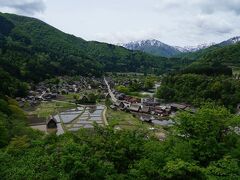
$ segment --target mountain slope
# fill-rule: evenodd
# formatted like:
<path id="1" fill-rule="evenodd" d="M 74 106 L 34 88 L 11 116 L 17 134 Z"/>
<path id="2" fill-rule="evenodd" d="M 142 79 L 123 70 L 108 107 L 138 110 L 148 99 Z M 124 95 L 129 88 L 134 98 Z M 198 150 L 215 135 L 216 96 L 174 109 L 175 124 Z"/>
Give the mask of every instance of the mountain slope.
<path id="1" fill-rule="evenodd" d="M 64 33 L 49 25 L 39 20 L 32 18 L 10 14 L 6 14 L 0 13 L 0 25 L 5 28 L 0 28 L 0 66 L 11 75 L 19 79 L 24 80 L 37 81 L 58 75 L 69 75 L 100 76 L 107 71 L 136 72 L 159 73 L 163 73 L 174 68 L 178 68 L 186 64 L 190 63 L 179 59 L 170 59 L 149 55 L 143 52 L 128 50 L 122 47 L 116 46 L 110 44 L 95 42 L 89 42 L 75 36 Z"/>
<path id="2" fill-rule="evenodd" d="M 78 73 L 84 75 L 90 74 L 97 75 L 102 73 L 102 65 L 97 61 L 87 56 L 82 48 L 86 42 L 81 39 L 64 33 L 50 26 L 43 22 L 36 19 L 9 14 L 0 14 L 0 24 L 4 26 L 7 23 L 13 25 L 8 29 L 7 33 L 0 32 L 2 35 L 2 44 L 0 57 L 1 59 L 1 66 L 12 75 L 24 80 L 32 80 L 36 81 L 56 75 L 62 75 L 66 74 L 73 75 Z M 88 71 L 87 69 L 83 67 L 88 67 Z"/>

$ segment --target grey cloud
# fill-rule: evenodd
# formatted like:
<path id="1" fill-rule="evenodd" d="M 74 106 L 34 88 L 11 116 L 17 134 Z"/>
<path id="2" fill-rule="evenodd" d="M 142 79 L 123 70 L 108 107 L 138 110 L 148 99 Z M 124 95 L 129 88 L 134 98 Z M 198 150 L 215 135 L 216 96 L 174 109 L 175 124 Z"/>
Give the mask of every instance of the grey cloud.
<path id="1" fill-rule="evenodd" d="M 44 11 L 46 7 L 44 1 L 42 0 L 9 0 L 0 0 L 0 7 L 4 7 L 9 8 L 14 10 L 18 13 L 20 13 L 30 15 L 34 15 L 36 13 L 40 13 Z"/>
<path id="2" fill-rule="evenodd" d="M 215 24 L 202 24 L 198 26 L 200 30 L 199 33 L 200 34 L 204 35 L 209 34 L 217 34 L 215 33 L 220 34 L 228 34 L 232 33 L 233 29 L 231 27 L 223 26 Z"/>
<path id="3" fill-rule="evenodd" d="M 213 1 L 205 0 L 201 0 L 203 1 L 199 1 L 195 4 L 202 10 L 202 12 L 210 14 L 217 12 L 233 12 L 239 15 L 240 13 L 240 1 L 238 0 L 211 0 Z"/>
<path id="4" fill-rule="evenodd" d="M 180 9 L 188 11 L 194 10 L 195 11 L 201 11 L 202 13 L 211 14 L 217 12 L 233 12 L 239 15 L 240 15 L 240 0 L 164 0 L 157 2 L 154 8 L 157 10 L 161 11 L 162 10 L 168 10 L 166 11 L 172 10 L 176 10 Z"/>
<path id="5" fill-rule="evenodd" d="M 213 42 L 219 42 L 231 37 L 240 35 L 240 0 L 101 0 L 67 0 L 63 1 L 55 0 L 0 0 L 0 11 L 28 15 L 36 17 L 42 16 L 41 19 L 66 32 L 72 33 L 85 39 L 103 41 L 113 43 L 117 43 L 121 42 L 125 43 L 129 41 L 145 39 L 158 39 L 168 44 L 184 46 L 187 45 L 194 45 Z M 68 20 L 78 16 L 78 20 Z M 69 10 L 64 13 L 62 12 L 66 9 Z M 45 4 L 48 6 L 45 11 Z"/>
<path id="6" fill-rule="evenodd" d="M 201 16 L 195 19 L 195 23 L 196 27 L 200 30 L 200 34 L 210 34 L 208 33 L 228 34 L 232 32 L 235 25 L 228 21 L 222 20 L 220 20 L 214 16 Z"/>
<path id="7" fill-rule="evenodd" d="M 238 22 L 240 21 L 240 0 L 160 0 L 155 0 L 155 4 L 154 8 L 155 12 L 157 12 L 159 17 L 165 22 L 164 27 L 169 26 L 169 30 L 172 27 L 179 27 L 178 32 L 173 33 L 181 36 L 188 41 L 193 42 L 194 40 L 203 41 L 212 41 L 209 39 L 221 39 L 225 37 L 229 37 L 239 35 L 237 30 L 240 26 Z"/>

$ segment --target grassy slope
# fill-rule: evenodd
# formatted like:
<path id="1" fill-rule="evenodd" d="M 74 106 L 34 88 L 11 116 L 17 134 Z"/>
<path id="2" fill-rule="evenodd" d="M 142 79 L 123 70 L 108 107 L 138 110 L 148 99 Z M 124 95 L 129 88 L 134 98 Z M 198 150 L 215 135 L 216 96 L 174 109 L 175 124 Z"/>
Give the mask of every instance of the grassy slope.
<path id="1" fill-rule="evenodd" d="M 123 128 L 129 129 L 141 127 L 150 127 L 149 125 L 144 123 L 144 124 L 137 118 L 132 115 L 132 114 L 121 111 L 115 111 L 108 108 L 107 113 L 107 118 L 110 126 L 117 126 Z"/>
<path id="2" fill-rule="evenodd" d="M 51 101 L 53 102 L 43 102 L 39 105 L 32 111 L 27 114 L 32 115 L 36 115 L 38 117 L 42 117 L 47 118 L 51 115 L 56 114 L 61 111 L 69 109 L 74 108 L 77 106 L 70 103 L 64 102 L 55 102 Z"/>

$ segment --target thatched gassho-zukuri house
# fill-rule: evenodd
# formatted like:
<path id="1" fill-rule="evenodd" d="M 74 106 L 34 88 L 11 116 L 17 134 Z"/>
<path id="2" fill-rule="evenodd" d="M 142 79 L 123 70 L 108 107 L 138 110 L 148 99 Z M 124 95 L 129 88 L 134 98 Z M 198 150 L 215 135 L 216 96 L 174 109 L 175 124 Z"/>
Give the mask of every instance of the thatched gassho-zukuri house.
<path id="1" fill-rule="evenodd" d="M 51 116 L 50 117 L 48 121 L 47 119 L 46 125 L 48 129 L 52 129 L 57 128 L 57 123 L 56 119 Z"/>

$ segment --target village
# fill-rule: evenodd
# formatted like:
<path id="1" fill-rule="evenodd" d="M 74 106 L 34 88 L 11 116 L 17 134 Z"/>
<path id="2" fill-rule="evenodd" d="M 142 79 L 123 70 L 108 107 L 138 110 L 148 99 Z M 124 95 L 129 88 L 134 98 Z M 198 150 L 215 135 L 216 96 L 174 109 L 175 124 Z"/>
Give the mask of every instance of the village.
<path id="1" fill-rule="evenodd" d="M 144 122 L 160 124 L 162 124 L 156 121 L 158 121 L 171 119 L 171 117 L 174 117 L 177 111 L 186 111 L 194 113 L 195 109 L 189 105 L 181 103 L 163 103 L 158 99 L 154 97 L 148 97 L 144 98 L 132 97 L 120 92 L 119 92 L 112 88 L 116 86 L 115 85 L 111 80 L 108 80 L 112 83 L 109 85 L 107 80 L 105 78 L 105 83 L 107 84 L 108 88 L 108 97 L 112 99 L 113 104 L 110 107 L 111 109 L 124 111 L 130 113 L 131 113 L 139 117 L 139 119 L 143 121 Z M 172 121 L 170 120 L 168 125 L 172 125 Z"/>
<path id="2" fill-rule="evenodd" d="M 188 111 L 194 113 L 195 109 L 189 105 L 176 103 L 165 103 L 153 96 L 147 96 L 141 97 L 131 96 L 116 90 L 116 86 L 119 85 L 119 82 L 116 83 L 111 77 L 97 78 L 91 77 L 93 78 L 80 77 L 76 78 L 60 77 L 57 79 L 45 81 L 33 86 L 26 98 L 16 98 L 20 106 L 24 108 L 26 104 L 33 109 L 39 107 L 43 104 L 60 103 L 65 103 L 64 108 L 60 106 L 54 107 L 54 111 L 51 111 L 43 117 L 29 113 L 29 123 L 31 127 L 45 131 L 53 127 L 58 129 L 58 135 L 66 131 L 75 131 L 81 128 L 93 128 L 94 124 L 95 123 L 103 126 L 108 125 L 108 119 L 105 113 L 110 111 L 113 112 L 121 112 L 125 114 L 130 114 L 140 122 L 143 123 L 151 124 L 151 126 L 159 125 L 164 126 L 172 126 L 173 124 L 172 118 L 174 117 L 177 111 Z M 145 94 L 150 93 L 154 94 L 157 89 L 158 88 L 149 90 L 150 91 Z M 93 111 L 89 113 L 89 109 L 93 109 Z M 159 81 L 154 83 L 159 84 Z M 122 82 L 126 84 L 129 82 Z"/>
<path id="3" fill-rule="evenodd" d="M 45 101 L 59 100 L 63 100 L 63 96 L 72 94 L 79 95 L 81 94 L 81 99 L 85 101 L 89 100 L 88 99 L 87 95 L 89 91 L 90 92 L 98 93 L 98 95 L 104 95 L 104 93 L 107 89 L 101 78 L 94 78 L 79 77 L 75 79 L 74 78 L 66 77 L 60 77 L 59 79 L 55 79 L 51 81 L 49 80 L 45 81 L 33 86 L 29 92 L 28 96 L 26 98 L 22 98 L 18 97 L 16 99 L 21 107 L 23 107 L 27 104 L 31 106 L 36 106 Z M 91 90 L 96 90 L 95 89 L 99 92 L 97 92 Z"/>

